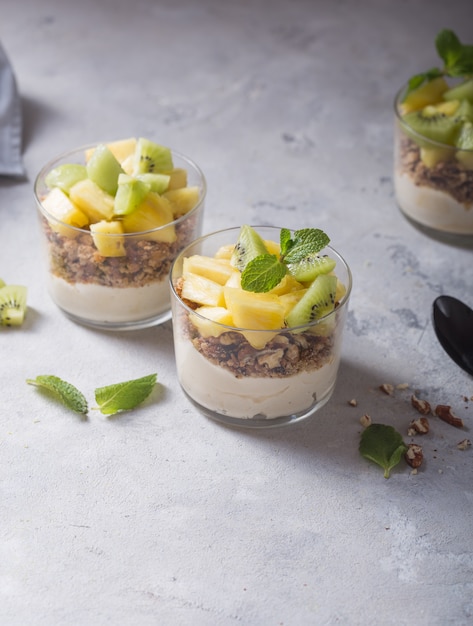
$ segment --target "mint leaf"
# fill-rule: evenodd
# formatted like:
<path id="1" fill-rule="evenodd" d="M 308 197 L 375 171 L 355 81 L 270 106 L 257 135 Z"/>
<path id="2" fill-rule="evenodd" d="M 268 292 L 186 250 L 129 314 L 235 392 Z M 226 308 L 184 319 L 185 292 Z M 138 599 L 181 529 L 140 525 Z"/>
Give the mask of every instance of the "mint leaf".
<path id="1" fill-rule="evenodd" d="M 446 70 L 455 66 L 457 62 L 461 59 L 463 52 L 463 46 L 455 33 L 450 30 L 444 29 L 437 34 L 435 41 L 437 52 L 440 57 L 444 62 Z"/>
<path id="2" fill-rule="evenodd" d="M 320 252 L 330 241 L 329 237 L 320 229 L 307 228 L 301 230 L 295 231 L 292 243 L 282 260 L 287 263 L 294 263 L 300 261 L 310 254 Z"/>
<path id="3" fill-rule="evenodd" d="M 389 478 L 391 469 L 397 465 L 400 461 L 407 449 L 402 437 L 392 426 L 374 423 L 367 427 L 362 433 L 359 448 L 359 452 L 363 457 L 376 463 L 384 469 L 384 477 Z"/>
<path id="4" fill-rule="evenodd" d="M 76 387 L 54 375 L 39 375 L 34 379 L 26 379 L 27 383 L 47 390 L 57 397 L 70 409 L 81 414 L 86 414 L 88 410 L 87 400 L 84 396 Z"/>
<path id="5" fill-rule="evenodd" d="M 248 291 L 261 293 L 270 291 L 273 288 L 283 279 L 287 272 L 286 266 L 274 255 L 267 254 L 265 255 L 260 255 L 249 262 L 246 266 L 241 275 L 241 285 L 244 290 Z"/>
<path id="6" fill-rule="evenodd" d="M 151 393 L 156 383 L 157 378 L 157 374 L 152 374 L 141 378 L 97 388 L 95 391 L 95 399 L 102 414 L 109 415 L 113 415 L 120 411 L 130 410 L 134 408 L 145 400 Z"/>
<path id="7" fill-rule="evenodd" d="M 286 228 L 282 228 L 280 234 L 280 253 L 283 257 L 286 255 L 293 243 L 291 237 L 290 230 Z"/>

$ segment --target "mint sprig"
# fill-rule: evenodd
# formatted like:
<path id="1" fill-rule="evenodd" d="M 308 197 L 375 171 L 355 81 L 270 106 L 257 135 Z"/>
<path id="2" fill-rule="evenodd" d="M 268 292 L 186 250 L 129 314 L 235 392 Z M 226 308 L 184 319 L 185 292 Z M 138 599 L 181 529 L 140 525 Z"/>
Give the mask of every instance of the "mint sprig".
<path id="1" fill-rule="evenodd" d="M 405 95 L 418 88 L 425 82 L 429 82 L 436 78 L 444 76 L 455 77 L 467 77 L 473 74 L 473 46 L 462 44 L 458 37 L 452 30 L 444 29 L 437 34 L 435 41 L 435 46 L 438 54 L 443 63 L 443 67 L 435 67 L 411 77 L 408 82 L 408 87 Z"/>
<path id="2" fill-rule="evenodd" d="M 359 447 L 360 454 L 365 458 L 372 461 L 382 467 L 384 471 L 384 477 L 389 479 L 391 470 L 398 464 L 407 450 L 407 447 L 400 433 L 391 426 L 383 424 L 373 423 L 364 430 L 361 436 Z"/>
<path id="3" fill-rule="evenodd" d="M 262 293 L 270 291 L 281 281 L 288 272 L 288 264 L 297 263 L 311 254 L 316 254 L 330 243 L 330 239 L 321 229 L 308 228 L 295 231 L 292 239 L 290 229 L 282 228 L 280 232 L 280 255 L 266 254 L 260 255 L 248 262 L 241 275 L 241 283 L 242 289 L 252 292 Z"/>
<path id="4" fill-rule="evenodd" d="M 142 403 L 151 393 L 157 381 L 157 374 L 152 374 L 147 376 L 132 380 L 98 388 L 95 389 L 95 397 L 98 407 L 94 407 L 106 415 L 113 415 L 120 411 L 130 410 Z M 27 383 L 44 389 L 50 392 L 68 408 L 78 413 L 85 415 L 88 411 L 88 404 L 84 395 L 72 384 L 54 375 L 40 375 L 33 379 L 26 379 Z"/>

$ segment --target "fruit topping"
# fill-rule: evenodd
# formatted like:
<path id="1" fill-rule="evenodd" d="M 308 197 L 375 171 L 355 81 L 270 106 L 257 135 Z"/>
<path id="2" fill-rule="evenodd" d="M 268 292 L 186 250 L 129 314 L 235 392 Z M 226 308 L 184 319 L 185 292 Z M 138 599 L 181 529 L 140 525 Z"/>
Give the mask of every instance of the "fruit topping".
<path id="1" fill-rule="evenodd" d="M 23 324 L 27 308 L 27 289 L 25 286 L 17 285 L 5 285 L 3 281 L 0 281 L 4 284 L 0 288 L 0 326 L 19 326 Z"/>
<path id="2" fill-rule="evenodd" d="M 41 202 L 45 211 L 55 219 L 50 221 L 51 229 L 63 237 L 75 238 L 80 234 L 80 229 L 89 230 L 100 255 L 113 257 L 126 255 L 126 233 L 140 233 L 143 240 L 172 243 L 176 240 L 176 232 L 172 222 L 192 210 L 199 202 L 201 192 L 198 186 L 187 186 L 187 170 L 174 167 L 171 150 L 144 138 L 137 139 L 132 137 L 87 149 L 84 154 L 84 163 L 65 163 L 54 168 L 46 175 L 45 180 L 48 190 Z"/>

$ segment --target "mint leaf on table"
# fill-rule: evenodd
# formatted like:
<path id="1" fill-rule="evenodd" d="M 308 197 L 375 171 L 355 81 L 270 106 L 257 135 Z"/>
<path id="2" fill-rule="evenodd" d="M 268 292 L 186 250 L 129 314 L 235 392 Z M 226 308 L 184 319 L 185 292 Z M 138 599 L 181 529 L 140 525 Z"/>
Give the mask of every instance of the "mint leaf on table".
<path id="1" fill-rule="evenodd" d="M 399 463 L 407 448 L 400 433 L 391 426 L 374 423 L 367 427 L 362 433 L 359 448 L 360 454 L 365 458 L 381 466 L 384 470 L 384 477 L 389 478 L 391 469 Z"/>
<path id="2" fill-rule="evenodd" d="M 95 399 L 98 405 L 97 409 L 99 409 L 103 415 L 113 415 L 120 411 L 126 411 L 134 408 L 143 402 L 151 393 L 157 381 L 157 374 L 152 374 L 144 377 L 132 380 L 98 388 L 95 391 Z"/>
<path id="3" fill-rule="evenodd" d="M 268 254 L 266 255 L 260 255 L 249 262 L 246 266 L 241 275 L 241 285 L 244 290 L 248 291 L 261 293 L 270 291 L 273 288 L 283 279 L 287 272 L 287 267 L 274 255 Z"/>
<path id="4" fill-rule="evenodd" d="M 47 390 L 51 392 L 57 397 L 71 410 L 81 414 L 86 414 L 88 410 L 88 406 L 86 398 L 84 396 L 76 387 L 54 375 L 39 375 L 34 379 L 26 379 L 27 383 Z"/>

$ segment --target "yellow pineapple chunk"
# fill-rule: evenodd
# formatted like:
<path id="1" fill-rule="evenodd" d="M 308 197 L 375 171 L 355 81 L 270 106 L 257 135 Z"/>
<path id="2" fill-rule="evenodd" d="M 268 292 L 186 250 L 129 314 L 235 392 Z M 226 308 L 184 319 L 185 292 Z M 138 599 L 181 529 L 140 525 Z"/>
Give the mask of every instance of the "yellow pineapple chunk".
<path id="1" fill-rule="evenodd" d="M 224 326 L 233 326 L 233 320 L 231 314 L 226 308 L 218 306 L 203 306 L 198 308 L 195 312 L 204 317 L 205 319 L 196 315 L 191 316 L 192 323 L 196 326 L 203 337 L 207 337 L 211 336 L 218 337 L 224 332 L 228 332 L 229 329 Z"/>
<path id="2" fill-rule="evenodd" d="M 189 272 L 203 276 L 221 285 L 225 285 L 229 278 L 235 271 L 228 260 L 221 260 L 201 255 L 193 255 L 184 259 L 183 268 L 184 277 Z"/>
<path id="3" fill-rule="evenodd" d="M 84 212 L 92 223 L 112 219 L 114 210 L 114 197 L 104 191 L 94 182 L 90 179 L 86 178 L 74 184 L 69 191 L 69 197 L 80 210 Z"/>
<path id="4" fill-rule="evenodd" d="M 173 224 L 174 216 L 169 201 L 158 194 L 154 192 L 149 192 L 144 200 L 136 210 L 129 214 L 124 216 L 122 221 L 125 232 L 132 233 L 147 233 L 139 236 L 143 239 L 154 241 L 169 243 L 176 241 L 176 232 Z"/>
<path id="5" fill-rule="evenodd" d="M 171 204 L 172 210 L 174 215 L 179 215 L 188 213 L 191 209 L 195 207 L 199 201 L 200 197 L 200 192 L 199 187 L 195 186 L 191 187 L 187 187 L 176 189 L 167 190 L 163 195 Z"/>
<path id="6" fill-rule="evenodd" d="M 123 227 L 120 221 L 112 221 L 108 222 L 104 220 L 90 225 L 90 229 L 94 243 L 100 255 L 106 257 L 120 257 L 126 255 L 123 233 Z"/>
<path id="7" fill-rule="evenodd" d="M 231 287 L 237 288 L 241 289 L 241 272 L 237 270 L 234 269 L 232 273 L 226 283 L 226 286 Z"/>
<path id="8" fill-rule="evenodd" d="M 280 253 L 280 244 L 271 240 L 264 240 L 264 243 L 267 249 L 269 254 L 271 254 L 275 255 L 279 257 Z"/>
<path id="9" fill-rule="evenodd" d="M 286 318 L 289 313 L 299 301 L 302 297 L 308 290 L 302 287 L 301 289 L 283 294 L 280 297 L 280 301 L 284 308 L 284 317 Z"/>
<path id="10" fill-rule="evenodd" d="M 175 168 L 169 172 L 167 172 L 170 177 L 168 187 L 168 191 L 183 188 L 187 186 L 187 171 L 182 168 Z"/>
<path id="11" fill-rule="evenodd" d="M 299 282 L 290 274 L 286 274 L 277 286 L 272 289 L 268 292 L 278 295 L 282 295 L 295 291 L 303 289 L 303 285 Z"/>
<path id="12" fill-rule="evenodd" d="M 131 155 L 134 153 L 136 146 L 137 141 L 135 137 L 131 137 L 126 139 L 114 141 L 106 144 L 107 146 L 118 161 L 121 163 Z M 87 162 L 92 155 L 95 149 L 95 147 L 86 150 L 85 157 Z"/>
<path id="13" fill-rule="evenodd" d="M 51 229 L 61 235 L 71 238 L 75 238 L 80 232 L 64 225 L 65 224 L 78 228 L 82 228 L 89 224 L 89 219 L 70 199 L 59 187 L 54 187 L 42 201 L 42 205 L 47 212 L 61 223 L 54 221 L 50 222 Z"/>
<path id="14" fill-rule="evenodd" d="M 216 306 L 220 307 L 225 305 L 225 300 L 223 290 L 223 286 L 207 278 L 191 273 L 187 273 L 184 279 L 181 297 L 201 305 Z"/>
<path id="15" fill-rule="evenodd" d="M 252 329 L 256 331 L 281 330 L 284 326 L 284 307 L 277 295 L 268 293 L 255 293 L 225 286 L 224 291 L 226 305 L 232 316 L 235 327 L 242 329 Z M 264 347 L 277 333 L 242 331 L 242 333 L 252 346 L 259 349 Z"/>
<path id="16" fill-rule="evenodd" d="M 400 106 L 400 112 L 403 115 L 409 112 L 419 110 L 428 105 L 436 104 L 442 100 L 442 96 L 449 88 L 447 83 L 443 77 L 439 77 L 421 85 L 421 86 L 409 93 Z"/>
<path id="17" fill-rule="evenodd" d="M 214 256 L 218 259 L 226 259 L 230 260 L 232 256 L 235 246 L 234 244 L 229 244 L 222 246 L 219 248 Z"/>

